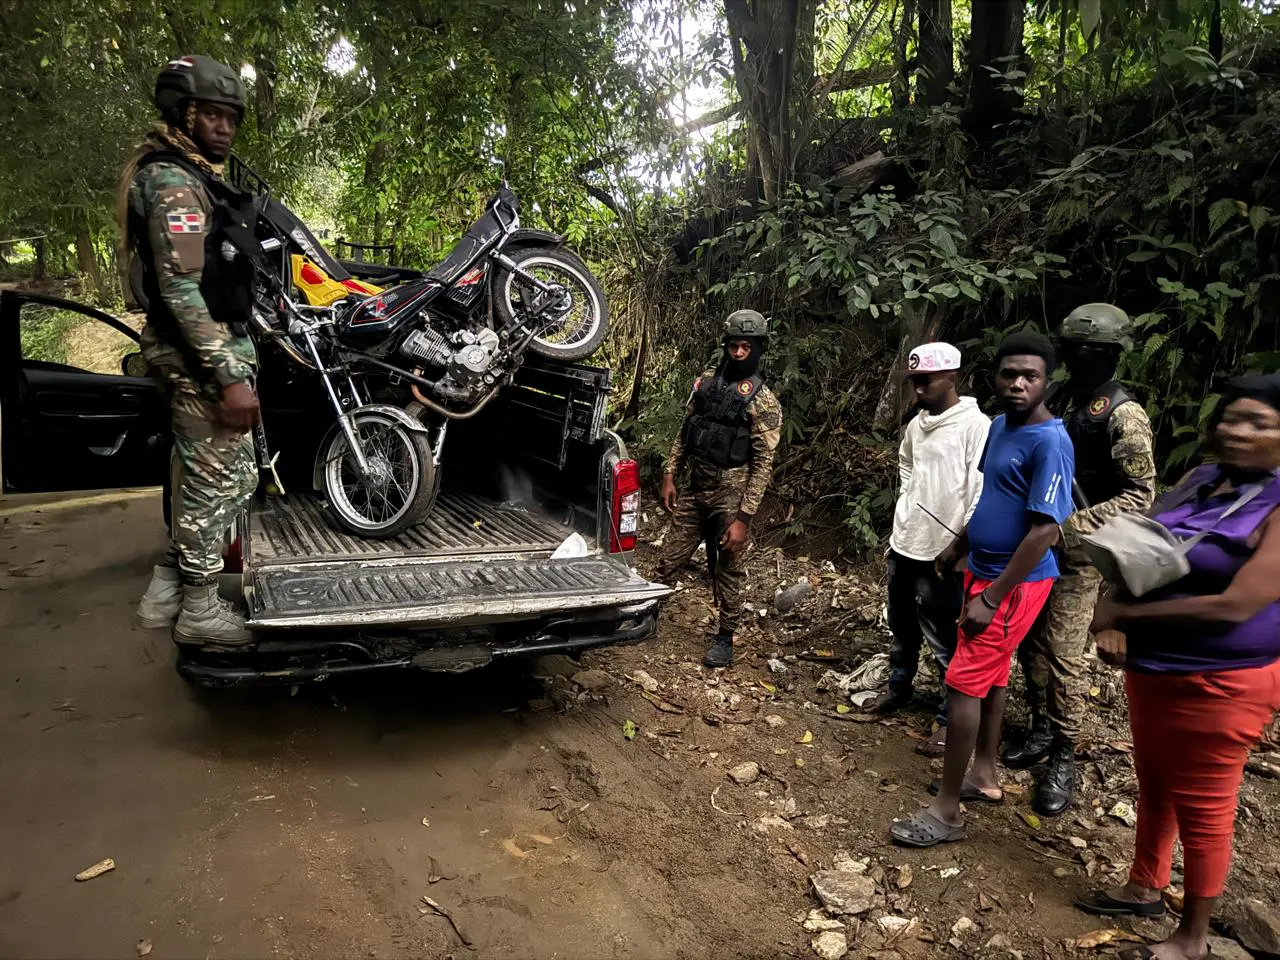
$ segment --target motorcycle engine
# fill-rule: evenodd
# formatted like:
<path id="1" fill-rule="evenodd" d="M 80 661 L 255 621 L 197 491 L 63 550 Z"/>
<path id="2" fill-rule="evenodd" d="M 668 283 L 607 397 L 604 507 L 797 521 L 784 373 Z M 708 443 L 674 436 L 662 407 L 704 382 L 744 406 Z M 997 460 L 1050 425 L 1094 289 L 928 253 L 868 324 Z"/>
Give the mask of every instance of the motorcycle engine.
<path id="1" fill-rule="evenodd" d="M 434 385 L 434 392 L 443 399 L 467 401 L 477 386 L 493 382 L 490 373 L 500 342 L 496 332 L 484 327 L 478 331 L 458 330 L 446 336 L 432 328 L 428 327 L 412 332 L 401 344 L 399 350 L 404 357 L 415 364 L 444 370 L 444 374 Z"/>

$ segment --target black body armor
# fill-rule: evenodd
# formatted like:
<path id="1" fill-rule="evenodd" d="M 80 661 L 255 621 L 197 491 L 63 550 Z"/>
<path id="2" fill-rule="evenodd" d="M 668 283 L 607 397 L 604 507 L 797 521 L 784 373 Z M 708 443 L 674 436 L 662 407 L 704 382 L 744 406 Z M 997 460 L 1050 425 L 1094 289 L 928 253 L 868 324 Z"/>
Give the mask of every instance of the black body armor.
<path id="1" fill-rule="evenodd" d="M 1118 381 L 1112 381 L 1097 389 L 1089 402 L 1082 404 L 1069 412 L 1064 421 L 1065 428 L 1072 442 L 1075 460 L 1075 477 L 1090 504 L 1096 504 L 1113 498 L 1123 492 L 1118 468 L 1112 457 L 1112 440 L 1109 428 L 1110 416 L 1117 406 L 1134 399 Z"/>
<path id="2" fill-rule="evenodd" d="M 719 375 L 700 379 L 696 386 L 693 399 L 693 411 L 686 424 L 685 447 L 692 455 L 721 469 L 729 469 L 746 465 L 750 460 L 752 423 L 748 413 L 749 404 L 764 383 L 759 374 L 737 382 L 729 382 Z"/>

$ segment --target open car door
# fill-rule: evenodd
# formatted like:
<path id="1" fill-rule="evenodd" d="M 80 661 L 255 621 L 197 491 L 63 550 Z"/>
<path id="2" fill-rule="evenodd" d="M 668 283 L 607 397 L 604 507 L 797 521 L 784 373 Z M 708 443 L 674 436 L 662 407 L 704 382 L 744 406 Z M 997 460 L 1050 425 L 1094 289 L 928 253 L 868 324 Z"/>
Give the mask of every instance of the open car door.
<path id="1" fill-rule="evenodd" d="M 58 297 L 6 290 L 0 292 L 0 472 L 4 490 L 28 492 L 161 486 L 167 479 L 171 440 L 169 411 L 157 385 L 145 375 L 137 348 L 139 334 L 123 322 L 103 312 Z"/>

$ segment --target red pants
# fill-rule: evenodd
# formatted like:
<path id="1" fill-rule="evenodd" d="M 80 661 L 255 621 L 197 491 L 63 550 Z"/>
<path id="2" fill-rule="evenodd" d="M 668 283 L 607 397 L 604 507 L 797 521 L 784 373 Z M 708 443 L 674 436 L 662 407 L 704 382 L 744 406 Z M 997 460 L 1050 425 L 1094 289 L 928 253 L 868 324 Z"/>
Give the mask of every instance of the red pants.
<path id="1" fill-rule="evenodd" d="M 957 629 L 957 646 L 946 671 L 945 684 L 963 695 L 984 699 L 994 687 L 1007 687 L 1013 655 L 1034 624 L 1050 593 L 1055 580 L 1047 579 L 1041 581 L 1017 584 L 994 612 L 990 624 L 976 636 Z M 966 571 L 964 585 L 965 605 L 982 593 L 993 581 L 978 579 Z"/>
<path id="2" fill-rule="evenodd" d="M 1130 875 L 1132 883 L 1161 890 L 1169 884 L 1174 840 L 1180 836 L 1184 850 L 1185 894 L 1209 899 L 1221 895 L 1230 866 L 1237 797 L 1247 756 L 1280 704 L 1280 660 L 1266 667 L 1195 674 L 1126 673 L 1135 764 L 1140 784 L 1135 858 Z"/>

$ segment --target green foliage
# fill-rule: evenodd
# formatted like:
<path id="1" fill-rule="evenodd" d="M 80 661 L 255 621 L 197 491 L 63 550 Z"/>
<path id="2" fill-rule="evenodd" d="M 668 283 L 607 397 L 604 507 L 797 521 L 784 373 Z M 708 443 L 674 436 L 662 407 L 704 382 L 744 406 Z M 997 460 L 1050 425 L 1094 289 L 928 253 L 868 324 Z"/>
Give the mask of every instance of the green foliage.
<path id="1" fill-rule="evenodd" d="M 20 338 L 22 357 L 27 360 L 60 364 L 66 364 L 68 359 L 67 339 L 70 332 L 86 321 L 82 315 L 66 311 L 50 309 L 42 309 L 38 311 L 24 311 L 20 328 Z"/>

